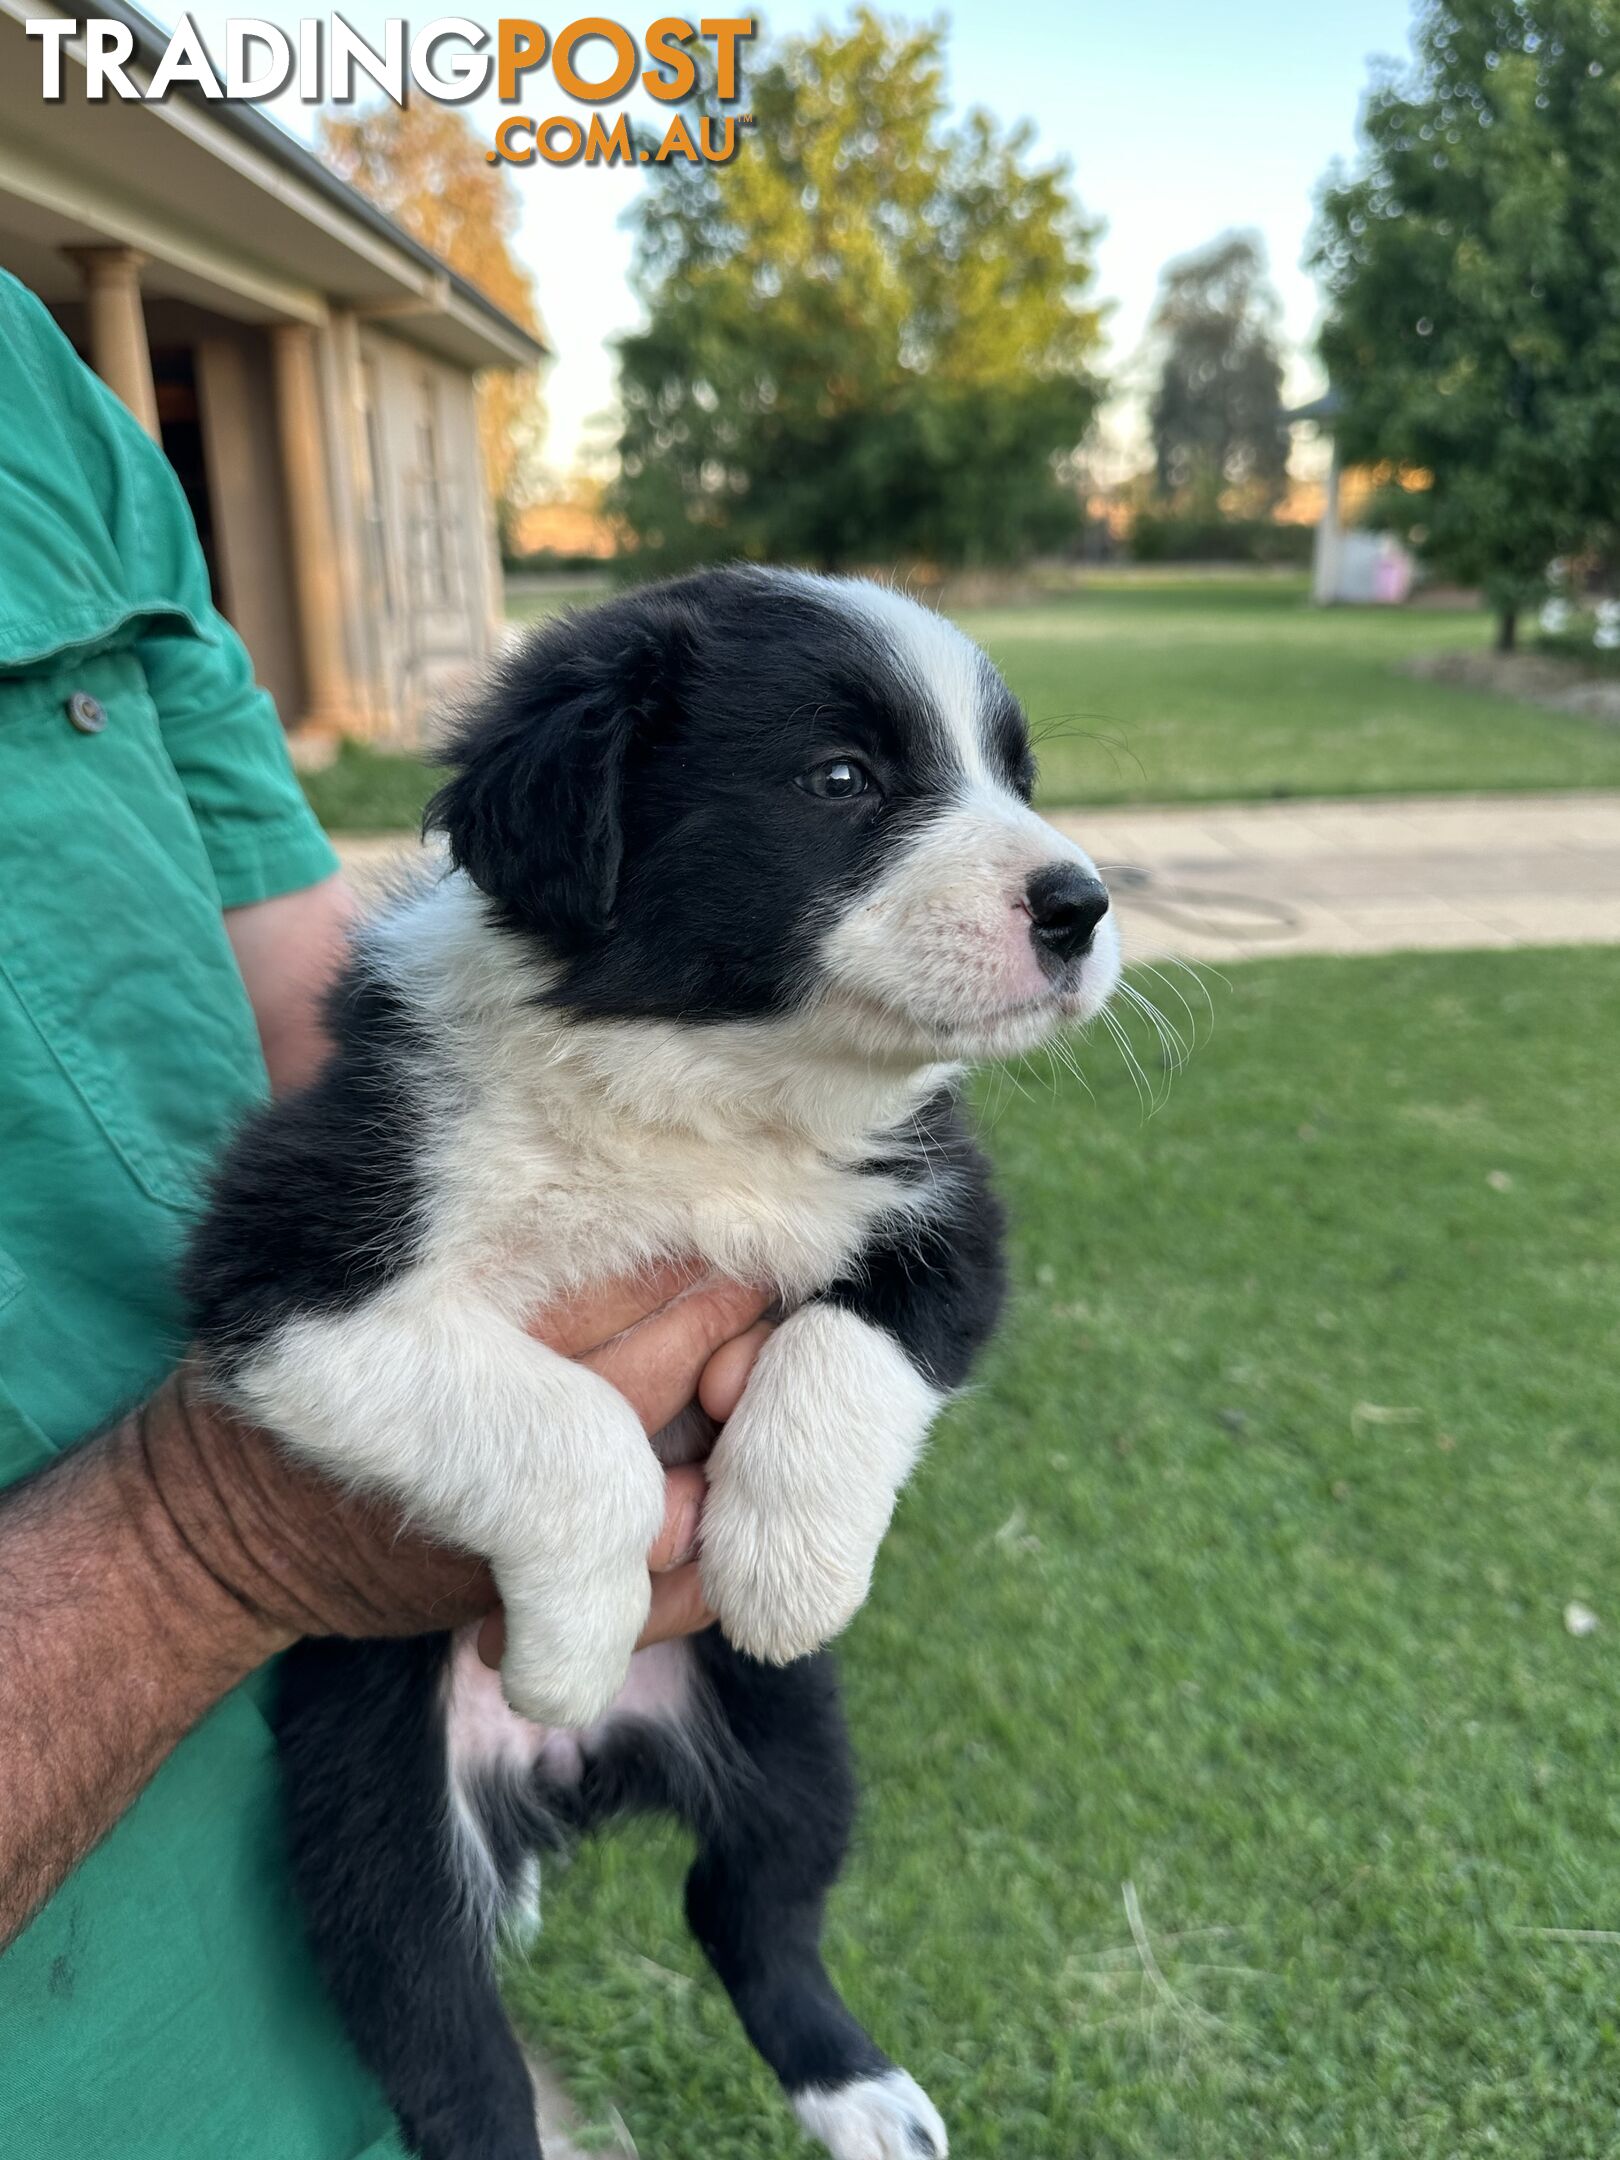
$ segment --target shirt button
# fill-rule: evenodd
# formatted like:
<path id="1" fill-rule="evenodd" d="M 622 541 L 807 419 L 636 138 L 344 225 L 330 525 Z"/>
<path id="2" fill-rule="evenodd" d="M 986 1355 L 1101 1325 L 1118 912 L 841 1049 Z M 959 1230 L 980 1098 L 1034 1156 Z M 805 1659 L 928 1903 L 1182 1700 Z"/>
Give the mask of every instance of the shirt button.
<path id="1" fill-rule="evenodd" d="M 81 690 L 73 692 L 67 701 L 67 716 L 72 726 L 82 734 L 100 733 L 106 725 L 106 713 L 102 704 L 92 695 Z"/>

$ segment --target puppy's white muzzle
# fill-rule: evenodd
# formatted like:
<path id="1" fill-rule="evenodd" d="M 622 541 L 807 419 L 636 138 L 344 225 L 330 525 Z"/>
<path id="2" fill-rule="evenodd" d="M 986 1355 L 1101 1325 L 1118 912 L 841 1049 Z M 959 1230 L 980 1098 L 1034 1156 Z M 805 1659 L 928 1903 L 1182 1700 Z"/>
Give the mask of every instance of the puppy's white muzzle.
<path id="1" fill-rule="evenodd" d="M 911 1028 L 920 1045 L 938 1054 L 966 1057 L 1008 1054 L 1033 1047 L 1058 1025 L 1089 1019 L 1104 1006 L 1119 979 L 1120 955 L 1117 927 L 1094 863 L 1081 850 L 1010 793 L 987 786 L 974 788 L 916 832 L 881 879 L 863 893 L 827 933 L 821 956 L 828 983 L 871 1013 L 874 1035 Z"/>

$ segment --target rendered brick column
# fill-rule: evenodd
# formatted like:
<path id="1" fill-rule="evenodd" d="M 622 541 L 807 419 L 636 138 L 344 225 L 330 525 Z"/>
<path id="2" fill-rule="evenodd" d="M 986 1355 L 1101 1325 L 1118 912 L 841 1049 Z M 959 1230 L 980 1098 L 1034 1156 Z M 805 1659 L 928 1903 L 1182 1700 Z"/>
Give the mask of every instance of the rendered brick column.
<path id="1" fill-rule="evenodd" d="M 305 686 L 303 725 L 318 731 L 348 732 L 355 717 L 345 646 L 342 604 L 344 585 L 326 473 L 327 452 L 313 331 L 303 324 L 275 325 L 271 332 L 275 395 L 298 616 L 298 639 Z"/>
<path id="2" fill-rule="evenodd" d="M 157 401 L 139 282 L 145 258 L 136 250 L 121 246 L 89 246 L 67 249 L 83 277 L 89 324 L 90 358 L 96 372 L 130 410 L 152 438 L 161 441 Z"/>

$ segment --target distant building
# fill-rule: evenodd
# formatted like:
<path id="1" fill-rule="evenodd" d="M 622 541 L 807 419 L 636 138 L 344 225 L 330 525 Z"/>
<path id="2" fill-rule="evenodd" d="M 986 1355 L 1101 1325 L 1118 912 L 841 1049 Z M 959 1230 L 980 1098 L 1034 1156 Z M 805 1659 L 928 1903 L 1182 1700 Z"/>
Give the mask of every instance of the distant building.
<path id="1" fill-rule="evenodd" d="M 414 742 L 436 697 L 488 650 L 501 618 L 500 569 L 476 437 L 474 378 L 481 369 L 533 367 L 545 346 L 329 171 L 309 150 L 253 108 L 175 90 L 162 104 L 86 100 L 81 46 L 69 44 L 62 101 L 42 101 L 39 41 L 24 39 L 30 0 L 0 0 L 0 264 L 41 296 L 76 346 L 163 446 L 191 500 L 221 609 L 241 633 L 289 728 Z M 136 38 L 132 78 L 148 79 L 165 39 L 127 0 L 98 0 L 97 15 L 126 22 Z"/>
<path id="2" fill-rule="evenodd" d="M 1375 492 L 1374 475 L 1366 468 L 1345 468 L 1333 425 L 1343 406 L 1338 394 L 1331 388 L 1320 397 L 1283 415 L 1288 423 L 1312 423 L 1330 435 L 1332 452 L 1316 526 L 1312 571 L 1312 598 L 1317 604 L 1388 605 L 1406 601 L 1412 589 L 1416 567 L 1409 552 L 1393 535 L 1361 528 L 1354 520 Z"/>

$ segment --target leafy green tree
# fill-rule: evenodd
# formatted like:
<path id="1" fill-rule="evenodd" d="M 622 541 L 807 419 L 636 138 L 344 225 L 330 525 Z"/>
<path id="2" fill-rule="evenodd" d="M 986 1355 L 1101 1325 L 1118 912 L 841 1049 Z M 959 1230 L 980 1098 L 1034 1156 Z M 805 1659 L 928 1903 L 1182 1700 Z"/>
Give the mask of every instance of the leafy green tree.
<path id="1" fill-rule="evenodd" d="M 1163 350 L 1150 413 L 1157 491 L 1161 497 L 1207 513 L 1225 506 L 1251 514 L 1272 510 L 1286 488 L 1289 443 L 1281 399 L 1282 369 L 1276 340 L 1280 306 L 1265 277 L 1264 250 L 1251 234 L 1229 233 L 1165 268 L 1150 330 Z"/>
<path id="2" fill-rule="evenodd" d="M 1482 585 L 1498 616 L 1498 646 L 1511 650 L 1519 611 L 1540 596 L 1551 560 L 1612 544 L 1620 511 L 1620 0 L 1431 0 L 1417 26 L 1415 68 L 1376 80 L 1364 115 L 1365 153 L 1354 174 L 1334 173 L 1323 194 L 1314 253 L 1330 302 L 1320 347 L 1344 406 L 1339 439 L 1351 460 L 1390 460 L 1430 483 L 1389 494 L 1383 512 L 1445 573 Z"/>
<path id="3" fill-rule="evenodd" d="M 1069 194 L 1065 167 L 1031 162 L 1027 128 L 1003 132 L 981 111 L 950 127 L 941 64 L 944 25 L 894 26 L 862 8 L 847 28 L 786 41 L 751 77 L 746 100 L 756 119 L 729 164 L 657 166 L 637 206 L 635 275 L 648 326 L 620 344 L 623 425 L 615 506 L 660 568 L 736 554 L 834 567 L 910 554 L 951 563 L 1015 559 L 1070 535 L 1080 514 L 1062 465 L 1086 429 L 1100 392 L 1090 366 L 1100 340 L 1098 310 L 1086 300 L 1095 234 Z"/>

